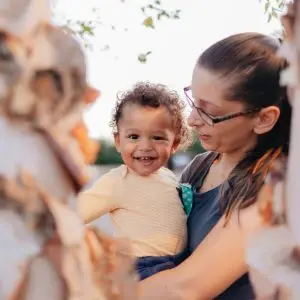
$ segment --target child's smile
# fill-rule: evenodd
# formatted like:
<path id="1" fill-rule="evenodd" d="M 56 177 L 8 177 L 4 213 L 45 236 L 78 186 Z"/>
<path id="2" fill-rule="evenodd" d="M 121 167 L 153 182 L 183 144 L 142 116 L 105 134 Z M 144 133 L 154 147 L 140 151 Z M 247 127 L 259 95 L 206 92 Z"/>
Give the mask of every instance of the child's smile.
<path id="1" fill-rule="evenodd" d="M 128 167 L 137 173 L 142 176 L 147 176 L 156 171 L 166 164 L 174 148 L 174 144 L 175 136 L 173 127 L 172 118 L 166 108 L 162 107 L 154 108 L 132 104 L 124 107 L 122 117 L 119 123 L 119 133 L 115 135 L 116 146 L 121 155 L 124 162 Z"/>

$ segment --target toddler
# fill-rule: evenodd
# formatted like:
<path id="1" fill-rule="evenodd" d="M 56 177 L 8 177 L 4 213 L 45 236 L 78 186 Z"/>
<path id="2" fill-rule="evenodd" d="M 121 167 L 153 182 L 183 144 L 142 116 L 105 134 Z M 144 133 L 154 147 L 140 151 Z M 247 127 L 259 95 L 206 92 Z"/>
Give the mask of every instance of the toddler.
<path id="1" fill-rule="evenodd" d="M 78 200 L 78 209 L 86 223 L 94 220 L 106 213 L 110 213 L 117 235 L 128 237 L 132 242 L 133 252 L 137 259 L 137 269 L 142 279 L 164 269 L 174 267 L 172 256 L 182 251 L 186 247 L 187 236 L 186 219 L 191 209 L 192 203 L 192 192 L 188 185 L 179 185 L 174 174 L 168 169 L 164 167 L 172 154 L 181 145 L 186 145 L 190 140 L 190 135 L 183 116 L 184 105 L 177 94 L 169 90 L 163 85 L 147 83 L 137 83 L 133 89 L 125 93 L 118 99 L 111 124 L 113 129 L 115 144 L 116 148 L 121 155 L 124 164 L 110 171 L 104 175 L 89 189 L 80 194 Z"/>

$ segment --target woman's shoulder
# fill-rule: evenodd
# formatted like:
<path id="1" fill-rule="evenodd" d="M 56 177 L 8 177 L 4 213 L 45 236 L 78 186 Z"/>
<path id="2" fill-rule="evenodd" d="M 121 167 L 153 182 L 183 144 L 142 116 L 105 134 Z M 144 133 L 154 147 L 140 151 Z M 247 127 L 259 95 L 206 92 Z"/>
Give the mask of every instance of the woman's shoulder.
<path id="1" fill-rule="evenodd" d="M 218 153 L 210 151 L 206 151 L 208 152 L 201 153 L 195 156 L 192 160 L 185 168 L 182 173 L 180 180 L 180 182 L 186 182 L 190 183 L 193 179 L 194 176 L 199 176 L 199 171 L 204 170 L 202 169 L 206 168 L 211 165 L 211 163 L 215 160 L 218 155 Z"/>

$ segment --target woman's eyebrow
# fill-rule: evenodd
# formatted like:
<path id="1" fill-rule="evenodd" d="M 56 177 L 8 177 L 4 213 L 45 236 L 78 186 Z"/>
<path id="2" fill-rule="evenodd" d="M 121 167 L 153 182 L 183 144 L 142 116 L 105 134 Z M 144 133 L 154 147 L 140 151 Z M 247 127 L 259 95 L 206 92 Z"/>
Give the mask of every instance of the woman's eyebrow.
<path id="1" fill-rule="evenodd" d="M 213 104 L 213 103 L 202 98 L 196 98 L 196 101 L 200 103 L 202 103 L 206 105 L 213 106 L 213 107 L 221 109 L 221 107 L 215 104 Z"/>

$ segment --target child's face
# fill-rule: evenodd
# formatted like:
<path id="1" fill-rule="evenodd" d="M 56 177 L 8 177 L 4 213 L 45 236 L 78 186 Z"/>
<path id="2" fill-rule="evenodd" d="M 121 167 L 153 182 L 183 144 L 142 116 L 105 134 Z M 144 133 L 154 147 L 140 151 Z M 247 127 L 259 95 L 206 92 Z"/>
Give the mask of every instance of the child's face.
<path id="1" fill-rule="evenodd" d="M 172 152 L 177 148 L 178 144 L 174 144 L 175 137 L 172 119 L 168 111 L 165 107 L 153 108 L 130 104 L 123 107 L 122 117 L 119 122 L 118 127 L 118 132 L 115 136 L 116 149 L 119 151 L 125 164 L 131 169 L 142 176 L 146 176 L 158 170 L 158 169 L 166 164 Z"/>

